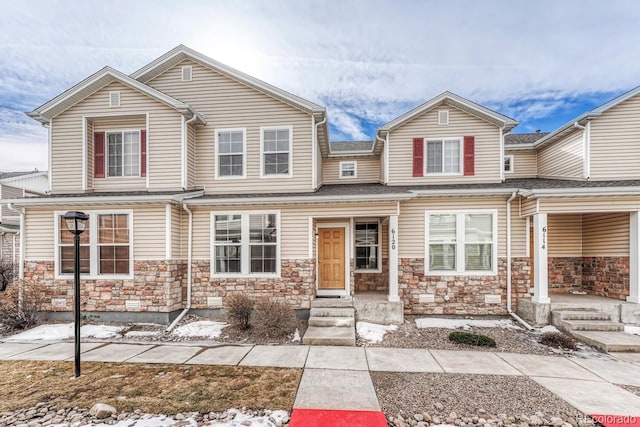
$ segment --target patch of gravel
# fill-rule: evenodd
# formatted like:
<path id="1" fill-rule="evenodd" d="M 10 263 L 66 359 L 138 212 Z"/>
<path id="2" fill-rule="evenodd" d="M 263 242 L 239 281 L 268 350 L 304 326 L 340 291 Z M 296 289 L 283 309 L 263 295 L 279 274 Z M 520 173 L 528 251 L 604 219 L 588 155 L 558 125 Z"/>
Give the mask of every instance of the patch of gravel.
<path id="1" fill-rule="evenodd" d="M 398 326 L 397 330 L 386 333 L 381 343 L 370 343 L 359 339 L 358 344 L 364 346 L 378 347 L 423 348 L 442 350 L 465 350 L 518 353 L 544 355 L 566 355 L 567 353 L 543 345 L 538 342 L 538 334 L 529 332 L 522 328 L 515 329 L 497 328 L 483 328 L 473 327 L 468 331 L 492 337 L 496 342 L 496 347 L 483 347 L 454 343 L 447 338 L 454 329 L 438 328 L 418 328 L 415 322 L 416 318 L 426 317 L 422 316 L 407 315 L 403 324 Z"/>
<path id="2" fill-rule="evenodd" d="M 529 378 L 522 376 L 475 375 L 459 374 L 427 374 L 371 372 L 372 380 L 382 409 L 387 415 L 390 426 L 427 426 L 431 424 L 474 425 L 538 425 L 577 426 L 579 421 L 593 426 L 593 421 L 586 419 L 582 413 Z"/>
<path id="3" fill-rule="evenodd" d="M 640 396 L 640 386 L 622 385 L 616 385 L 638 396 Z"/>

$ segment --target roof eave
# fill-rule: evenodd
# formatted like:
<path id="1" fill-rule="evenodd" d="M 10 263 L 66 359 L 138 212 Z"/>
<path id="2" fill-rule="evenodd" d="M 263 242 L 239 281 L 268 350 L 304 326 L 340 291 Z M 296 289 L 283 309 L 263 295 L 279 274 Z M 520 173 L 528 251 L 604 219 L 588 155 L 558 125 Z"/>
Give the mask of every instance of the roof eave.
<path id="1" fill-rule="evenodd" d="M 342 203 L 367 201 L 376 202 L 409 200 L 415 196 L 410 193 L 396 193 L 392 194 L 353 195 L 332 196 L 334 195 L 320 196 L 290 196 L 286 197 L 234 198 L 206 198 L 194 199 L 184 203 L 195 206 L 224 205 L 247 205 L 302 204 L 325 203 L 329 202 Z"/>
<path id="2" fill-rule="evenodd" d="M 609 196 L 613 197 L 618 196 L 638 196 L 640 193 L 640 187 L 636 186 L 630 187 L 587 188 L 569 188 L 547 189 L 533 189 L 522 191 L 520 194 L 525 197 L 530 199 L 562 197 L 567 198 L 572 198 L 585 196 L 600 197 L 604 197 Z"/>
<path id="3" fill-rule="evenodd" d="M 10 203 L 16 206 L 20 206 L 57 205 L 98 205 L 106 203 L 116 203 L 121 204 L 125 203 L 142 204 L 169 202 L 179 203 L 192 197 L 200 197 L 205 194 L 203 190 L 193 191 L 194 192 L 157 195 L 137 195 L 115 196 L 85 196 L 63 197 L 50 196 L 46 197 L 32 197 L 16 199 L 9 199 L 3 200 L 3 203 Z"/>

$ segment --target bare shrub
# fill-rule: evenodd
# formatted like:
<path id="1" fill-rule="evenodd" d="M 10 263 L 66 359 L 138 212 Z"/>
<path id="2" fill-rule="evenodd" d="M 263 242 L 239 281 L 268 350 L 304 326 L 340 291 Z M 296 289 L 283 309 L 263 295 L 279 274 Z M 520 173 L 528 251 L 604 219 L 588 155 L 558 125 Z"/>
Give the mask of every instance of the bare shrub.
<path id="1" fill-rule="evenodd" d="M 6 291 L 0 294 L 0 322 L 5 330 L 12 331 L 18 329 L 24 329 L 30 327 L 38 322 L 38 313 L 41 311 L 45 295 L 42 287 L 38 285 L 32 286 L 27 286 L 21 281 L 14 281 L 12 285 L 8 287 Z"/>
<path id="2" fill-rule="evenodd" d="M 569 335 L 559 332 L 546 332 L 541 335 L 540 339 L 540 343 L 552 347 L 557 348 L 561 348 L 573 350 L 577 350 L 577 344 L 576 340 L 573 336 Z"/>
<path id="3" fill-rule="evenodd" d="M 252 323 L 255 330 L 259 333 L 269 338 L 280 338 L 285 337 L 293 333 L 297 325 L 295 313 L 290 304 L 273 299 L 263 298 L 257 302 L 255 309 L 254 317 Z"/>
<path id="4" fill-rule="evenodd" d="M 243 330 L 249 329 L 251 316 L 254 308 L 255 301 L 243 293 L 236 293 L 227 297 L 226 304 L 227 307 L 226 312 L 226 319 L 231 325 Z"/>
<path id="5" fill-rule="evenodd" d="M 0 264 L 0 291 L 5 291 L 8 285 L 12 283 L 15 277 L 16 266 L 13 262 L 3 261 Z"/>

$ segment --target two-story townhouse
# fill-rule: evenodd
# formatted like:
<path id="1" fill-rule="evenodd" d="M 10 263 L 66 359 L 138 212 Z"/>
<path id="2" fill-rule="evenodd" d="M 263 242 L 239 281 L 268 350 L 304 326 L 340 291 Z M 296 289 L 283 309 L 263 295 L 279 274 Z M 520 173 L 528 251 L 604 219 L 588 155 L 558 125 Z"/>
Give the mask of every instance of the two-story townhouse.
<path id="1" fill-rule="evenodd" d="M 638 303 L 638 212 L 640 205 L 636 180 L 638 88 L 550 134 L 509 135 L 518 122 L 447 91 L 380 127 L 371 141 L 329 142 L 326 109 L 228 67 L 180 45 L 129 76 L 107 67 L 29 114 L 50 128 L 51 194 L 40 198 L 10 200 L 22 216 L 21 274 L 28 284 L 43 283 L 48 290 L 47 310 L 66 313 L 72 305 L 72 242 L 60 215 L 71 209 L 90 214 L 88 230 L 82 236 L 83 310 L 94 315 L 117 313 L 121 318 L 171 320 L 184 310 L 218 310 L 233 292 L 283 299 L 305 311 L 316 297 L 342 297 L 377 301 L 358 314 L 363 318 L 379 309 L 386 321 L 400 321 L 403 314 L 506 314 L 516 311 L 534 323 L 546 323 L 552 298 L 577 290 Z M 607 166 L 613 157 L 617 161 L 614 175 Z"/>

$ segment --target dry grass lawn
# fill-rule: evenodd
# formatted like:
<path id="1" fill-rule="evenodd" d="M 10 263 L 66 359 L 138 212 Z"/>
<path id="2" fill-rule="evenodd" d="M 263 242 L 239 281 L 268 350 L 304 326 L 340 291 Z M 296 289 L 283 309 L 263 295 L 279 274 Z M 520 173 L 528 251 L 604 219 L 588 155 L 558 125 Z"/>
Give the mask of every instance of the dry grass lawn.
<path id="1" fill-rule="evenodd" d="M 144 412 L 170 415 L 180 412 L 196 412 L 223 411 L 232 407 L 262 408 L 291 410 L 302 373 L 301 369 L 259 368 L 231 366 L 171 365 L 82 362 L 82 377 L 77 379 L 73 377 L 73 364 L 69 362 L 17 361 L 0 361 L 0 411 L 10 411 L 33 406 L 39 402 L 51 402 L 61 407 L 80 407 L 89 408 L 98 402 L 110 404 L 120 411 L 132 411 L 138 408 Z"/>

